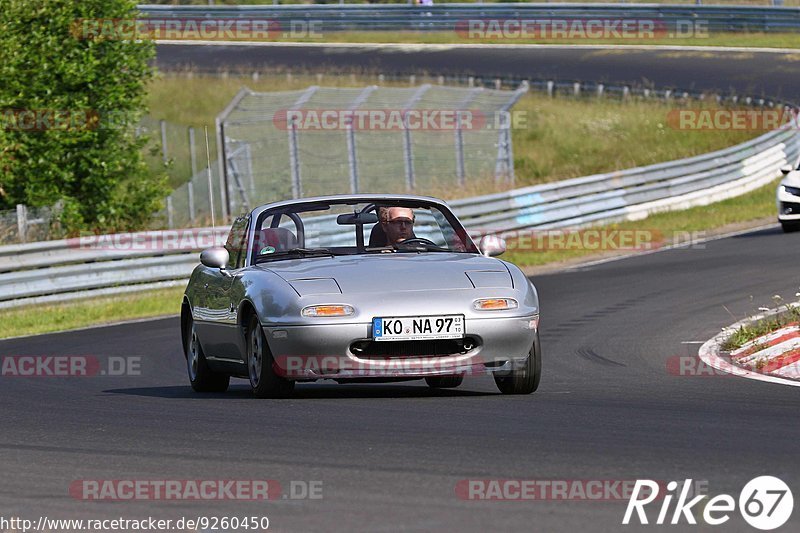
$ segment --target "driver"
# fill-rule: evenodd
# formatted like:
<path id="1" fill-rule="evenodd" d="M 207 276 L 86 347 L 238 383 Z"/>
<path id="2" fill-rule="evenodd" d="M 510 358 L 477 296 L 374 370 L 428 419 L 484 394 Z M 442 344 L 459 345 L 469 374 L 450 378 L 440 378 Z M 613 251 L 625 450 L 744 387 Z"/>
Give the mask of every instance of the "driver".
<path id="1" fill-rule="evenodd" d="M 416 238 L 413 231 L 415 217 L 413 209 L 401 207 L 381 207 L 379 210 L 379 219 L 387 239 L 387 245 L 392 245 L 412 238 Z"/>

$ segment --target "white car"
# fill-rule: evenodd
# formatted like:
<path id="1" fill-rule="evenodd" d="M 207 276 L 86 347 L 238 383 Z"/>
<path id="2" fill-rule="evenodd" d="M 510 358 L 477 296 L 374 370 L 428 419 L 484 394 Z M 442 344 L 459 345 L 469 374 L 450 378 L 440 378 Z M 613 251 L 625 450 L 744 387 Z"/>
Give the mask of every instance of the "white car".
<path id="1" fill-rule="evenodd" d="M 778 213 L 778 219 L 782 226 L 784 232 L 791 232 L 800 230 L 800 169 L 794 169 L 788 165 L 781 168 L 781 171 L 784 175 L 777 189 L 776 197 Z"/>

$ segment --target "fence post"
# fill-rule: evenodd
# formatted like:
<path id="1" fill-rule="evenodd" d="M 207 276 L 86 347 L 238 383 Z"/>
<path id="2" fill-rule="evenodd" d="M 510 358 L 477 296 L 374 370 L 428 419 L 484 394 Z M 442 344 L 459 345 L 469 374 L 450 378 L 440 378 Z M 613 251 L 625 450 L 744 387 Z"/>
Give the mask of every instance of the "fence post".
<path id="1" fill-rule="evenodd" d="M 515 182 L 515 178 L 511 137 L 511 123 L 509 111 L 514 104 L 529 90 L 529 85 L 527 81 L 523 81 L 520 86 L 498 112 L 506 119 L 499 129 L 498 140 L 498 150 L 495 169 L 495 180 L 498 181 L 504 176 L 509 184 L 513 186 Z"/>
<path id="2" fill-rule="evenodd" d="M 194 201 L 194 196 L 193 183 L 191 179 L 187 184 L 188 204 L 189 210 L 189 214 L 190 221 L 193 225 L 196 217 Z"/>
<path id="3" fill-rule="evenodd" d="M 248 142 L 245 146 L 245 154 L 247 166 L 247 171 L 249 176 L 250 192 L 255 202 L 260 201 L 256 198 L 256 190 L 254 176 L 253 172 L 252 155 L 251 146 Z"/>
<path id="4" fill-rule="evenodd" d="M 351 193 L 355 194 L 359 192 L 359 183 L 358 166 L 355 143 L 352 112 L 358 108 L 368 98 L 371 93 L 377 89 L 377 86 L 373 85 L 364 88 L 358 96 L 357 96 L 349 107 L 350 112 L 346 119 L 346 136 L 350 177 L 350 185 Z"/>
<path id="5" fill-rule="evenodd" d="M 159 121 L 161 138 L 162 152 L 162 157 L 164 164 L 168 163 L 167 135 L 166 134 L 166 121 L 162 119 Z"/>
<path id="6" fill-rule="evenodd" d="M 289 111 L 294 111 L 307 102 L 319 88 L 319 86 L 310 86 L 304 91 L 287 111 L 287 126 L 289 150 L 290 169 L 292 185 L 292 192 L 293 198 L 298 198 L 302 196 L 302 187 L 300 170 L 299 165 L 296 124 L 295 125 L 294 117 L 290 115 Z M 317 80 L 322 78 L 318 75 Z"/>
<path id="7" fill-rule="evenodd" d="M 462 121 L 462 109 L 468 105 L 484 88 L 476 88 L 469 91 L 466 97 L 457 105 L 456 110 L 455 148 L 456 154 L 456 173 L 459 186 L 463 186 L 465 182 L 465 174 L 464 157 L 463 144 Z"/>
<path id="8" fill-rule="evenodd" d="M 415 186 L 415 180 L 412 149 L 411 136 L 408 120 L 408 113 L 417 102 L 430 88 L 431 84 L 424 84 L 417 89 L 403 107 L 403 143 L 406 181 L 406 186 L 408 190 L 413 190 Z"/>
<path id="9" fill-rule="evenodd" d="M 168 228 L 173 230 L 174 224 L 172 196 L 171 195 L 166 198 L 166 205 L 168 220 Z"/>
<path id="10" fill-rule="evenodd" d="M 295 199 L 300 197 L 302 193 L 297 146 L 297 137 L 295 121 L 291 120 L 287 121 L 288 131 L 289 156 L 292 190 L 292 197 Z"/>
<path id="11" fill-rule="evenodd" d="M 195 138 L 195 131 L 193 127 L 188 127 L 188 134 L 190 153 L 191 175 L 194 176 L 197 174 L 196 149 Z"/>
<path id="12" fill-rule="evenodd" d="M 230 200 L 228 192 L 228 184 L 226 152 L 226 140 L 224 131 L 226 119 L 230 114 L 239 104 L 244 97 L 252 92 L 243 86 L 233 99 L 223 111 L 215 118 L 215 127 L 217 142 L 218 167 L 220 184 L 220 191 L 221 219 L 227 219 L 230 215 Z M 209 168 L 209 176 L 211 176 L 211 172 Z"/>
<path id="13" fill-rule="evenodd" d="M 27 229 L 28 225 L 27 220 L 27 209 L 26 205 L 22 204 L 17 204 L 16 207 L 17 220 L 18 232 L 18 238 L 21 243 L 27 243 Z"/>

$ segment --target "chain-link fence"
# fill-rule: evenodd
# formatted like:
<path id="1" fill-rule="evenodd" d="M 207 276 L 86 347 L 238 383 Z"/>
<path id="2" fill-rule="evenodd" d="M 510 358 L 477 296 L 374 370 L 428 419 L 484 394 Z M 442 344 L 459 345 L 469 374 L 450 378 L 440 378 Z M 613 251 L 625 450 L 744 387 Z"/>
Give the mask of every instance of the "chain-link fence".
<path id="1" fill-rule="evenodd" d="M 511 107 L 529 88 L 524 84 L 516 91 L 488 89 L 481 87 L 461 88 L 427 85 L 405 88 L 387 88 L 372 86 L 361 88 L 327 88 L 314 86 L 298 91 L 257 93 L 243 88 L 217 120 L 217 139 L 224 139 L 219 151 L 218 175 L 224 177 L 220 192 L 226 195 L 224 204 L 231 214 L 262 204 L 283 199 L 349 192 L 412 192 L 420 194 L 440 194 L 479 180 L 501 181 L 512 187 L 514 178 L 509 113 Z M 176 202 L 173 198 L 174 219 L 179 218 Z M 199 195 L 195 189 L 195 204 Z"/>
<path id="2" fill-rule="evenodd" d="M 185 183 L 188 176 L 193 176 L 206 167 L 206 148 L 203 128 L 198 128 L 172 123 L 165 120 L 158 120 L 148 116 L 142 119 L 137 130 L 138 134 L 147 136 L 148 140 L 144 155 L 145 161 L 152 173 L 167 173 L 169 184 L 174 187 Z M 209 127 L 209 142 L 211 155 L 216 153 L 216 138 Z"/>
<path id="3" fill-rule="evenodd" d="M 61 209 L 61 204 L 57 203 L 54 207 L 41 207 L 35 208 L 20 204 L 13 210 L 0 211 L 0 244 L 22 243 L 60 238 L 62 234 L 58 223 L 58 219 Z"/>

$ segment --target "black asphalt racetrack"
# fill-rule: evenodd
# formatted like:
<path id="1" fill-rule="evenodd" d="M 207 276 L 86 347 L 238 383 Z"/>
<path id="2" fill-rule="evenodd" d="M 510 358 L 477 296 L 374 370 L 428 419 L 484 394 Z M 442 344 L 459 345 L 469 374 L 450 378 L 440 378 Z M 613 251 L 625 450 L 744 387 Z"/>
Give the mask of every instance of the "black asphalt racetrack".
<path id="1" fill-rule="evenodd" d="M 72 378 L 1 378 L 2 412 L 0 499 L 4 516 L 80 518 L 123 517 L 269 516 L 272 530 L 291 531 L 614 531 L 620 529 L 625 503 L 589 501 L 471 501 L 458 498 L 455 488 L 461 479 L 597 480 L 704 480 L 710 493 L 735 495 L 753 476 L 778 475 L 800 496 L 798 388 L 726 376 L 704 377 L 673 375 L 667 371 L 669 358 L 695 354 L 699 345 L 683 343 L 707 340 L 726 325 L 771 302 L 773 293 L 792 300 L 799 285 L 800 234 L 785 235 L 776 227 L 707 243 L 703 248 L 670 250 L 533 278 L 541 295 L 544 369 L 540 390 L 532 396 L 502 396 L 488 376 L 469 378 L 454 392 L 431 392 L 422 381 L 384 385 L 302 384 L 290 400 L 255 400 L 240 379 L 227 394 L 195 394 L 188 385 L 175 318 L 0 342 L 0 354 L 124 356 L 141 357 L 141 376 Z M 69 484 L 79 479 L 255 479 L 279 480 L 287 493 L 290 480 L 322 481 L 322 499 L 302 500 L 198 502 L 194 501 L 84 502 L 68 495 Z M 736 512 L 726 525 L 701 530 L 753 531 Z M 784 530 L 798 530 L 797 512 Z M 666 531 L 698 530 L 683 523 Z"/>
<path id="2" fill-rule="evenodd" d="M 248 72 L 270 69 L 300 72 L 362 71 L 389 74 L 426 72 L 438 75 L 477 75 L 487 77 L 514 77 L 518 79 L 603 82 L 609 84 L 681 89 L 700 92 L 709 91 L 770 97 L 795 102 L 797 94 L 800 52 L 784 53 L 712 50 L 690 51 L 682 50 L 611 48 L 577 48 L 566 46 L 514 47 L 482 47 L 356 46 L 338 47 L 321 45 L 213 46 L 178 44 L 159 44 L 156 64 L 163 70 L 195 68 L 204 71 L 237 71 Z"/>

